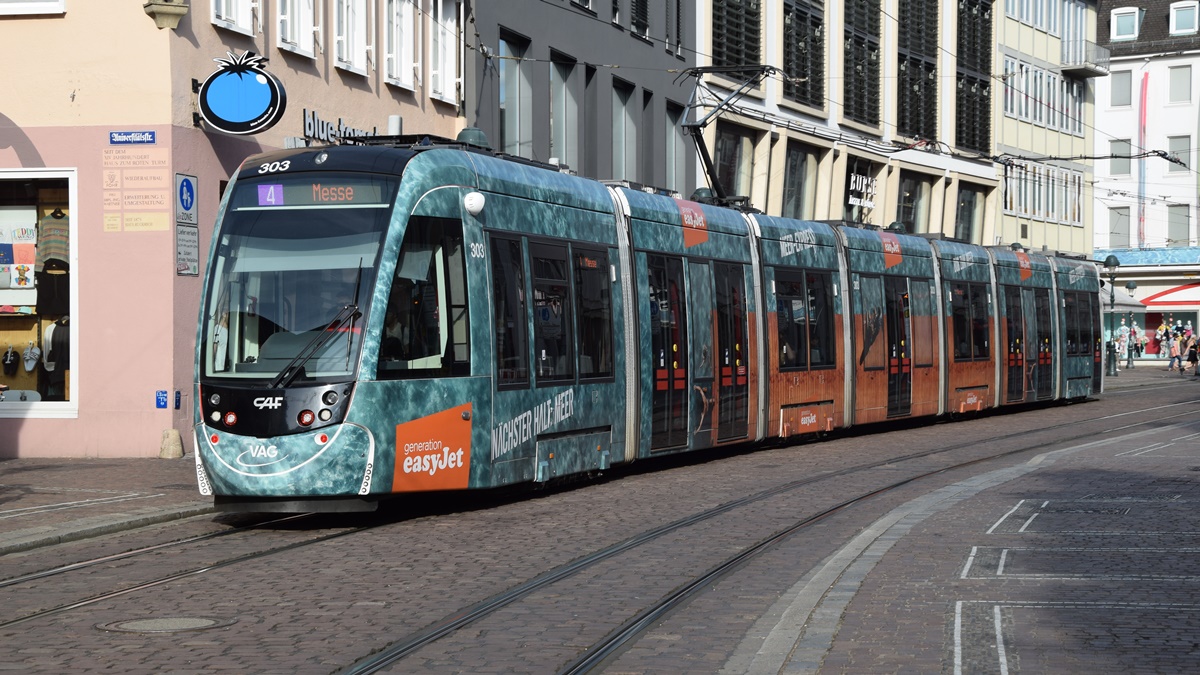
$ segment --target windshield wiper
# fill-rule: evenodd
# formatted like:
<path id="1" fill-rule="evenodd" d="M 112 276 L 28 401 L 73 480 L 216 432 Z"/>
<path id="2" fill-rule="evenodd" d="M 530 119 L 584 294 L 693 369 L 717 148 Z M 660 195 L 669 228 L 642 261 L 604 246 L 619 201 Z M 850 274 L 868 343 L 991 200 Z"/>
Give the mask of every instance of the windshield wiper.
<path id="1" fill-rule="evenodd" d="M 288 387 L 304 370 L 304 365 L 314 356 L 349 323 L 361 316 L 357 303 L 352 303 L 343 307 L 324 329 L 317 334 L 280 372 L 270 384 L 270 388 Z"/>

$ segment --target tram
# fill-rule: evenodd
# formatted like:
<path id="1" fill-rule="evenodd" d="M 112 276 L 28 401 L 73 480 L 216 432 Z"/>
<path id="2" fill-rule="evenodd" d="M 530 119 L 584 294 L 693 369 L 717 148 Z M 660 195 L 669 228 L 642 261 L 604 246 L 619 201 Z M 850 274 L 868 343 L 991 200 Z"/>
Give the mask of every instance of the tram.
<path id="1" fill-rule="evenodd" d="M 1102 390 L 1099 276 L 1096 264 L 1081 258 L 988 247 L 845 224 L 792 220 L 703 203 L 630 184 L 607 184 L 456 141 L 423 137 L 395 137 L 260 155 L 243 162 L 222 199 L 203 286 L 195 368 L 195 452 L 199 489 L 225 511 L 367 511 L 394 494 L 542 483 L 670 453 L 818 434 L 853 425 L 1086 397 Z"/>

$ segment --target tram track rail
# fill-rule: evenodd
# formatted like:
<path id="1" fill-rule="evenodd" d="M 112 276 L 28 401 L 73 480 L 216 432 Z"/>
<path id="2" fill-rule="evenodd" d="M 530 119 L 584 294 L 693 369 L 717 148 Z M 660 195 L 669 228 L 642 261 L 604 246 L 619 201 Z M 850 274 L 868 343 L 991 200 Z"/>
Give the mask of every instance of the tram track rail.
<path id="1" fill-rule="evenodd" d="M 388 646 L 340 672 L 351 673 L 379 672 L 446 636 L 464 628 L 533 593 L 607 560 L 675 532 L 746 506 L 808 486 L 876 468 L 890 466 L 977 445 L 979 441 L 968 441 L 858 464 L 798 479 L 736 499 L 648 530 L 543 573 L 504 592 L 468 606 Z M 726 560 L 624 623 L 619 629 L 586 652 L 590 658 L 573 663 L 566 672 L 589 672 L 672 610 L 686 603 L 692 595 L 784 539 L 834 514 L 879 495 L 924 478 L 971 465 L 1038 450 L 1060 440 L 1015 448 L 913 475 L 824 509 L 772 534 Z M 1 621 L 0 628 L 9 628 L 92 606 L 105 600 L 141 592 L 221 569 L 282 554 L 395 524 L 389 521 L 358 527 L 213 562 Z M 13 578 L 0 582 L 0 589 L 11 588 L 109 562 L 126 559 L 278 524 L 302 521 L 314 514 L 301 514 L 83 561 Z M 1021 430 L 988 438 L 993 442 L 1153 412 L 1171 413 L 1075 437 L 1090 437 L 1192 415 L 1197 400 L 1188 400 L 1064 422 L 1033 430 Z M 1184 406 L 1185 411 L 1169 412 Z"/>
<path id="2" fill-rule="evenodd" d="M 536 592 L 607 560 L 672 533 L 734 510 L 804 487 L 865 471 L 964 449 L 979 443 L 970 441 L 861 464 L 792 481 L 717 506 L 644 532 L 550 570 L 521 584 L 454 613 L 435 623 L 396 642 L 340 671 L 338 675 L 362 675 L 384 671 L 424 648 Z M 912 475 L 847 499 L 803 518 L 777 531 L 721 562 L 703 574 L 685 583 L 627 621 L 559 672 L 572 674 L 592 672 L 626 645 L 632 642 L 665 616 L 704 589 L 790 537 L 844 510 L 923 479 L 987 462 L 1036 451 L 1061 443 L 1061 438 L 974 458 Z M 1067 422 L 1031 430 L 1023 430 L 992 437 L 990 441 L 1000 441 L 1138 414 L 1197 404 L 1200 400 L 1191 400 Z M 1081 435 L 1077 439 L 1100 436 L 1135 427 L 1150 425 L 1195 414 L 1191 410 Z"/>

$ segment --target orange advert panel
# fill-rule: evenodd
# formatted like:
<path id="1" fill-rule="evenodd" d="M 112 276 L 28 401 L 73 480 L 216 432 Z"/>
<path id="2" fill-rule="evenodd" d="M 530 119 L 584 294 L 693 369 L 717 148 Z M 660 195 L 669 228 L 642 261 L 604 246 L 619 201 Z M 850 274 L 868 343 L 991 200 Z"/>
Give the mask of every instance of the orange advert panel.
<path id="1" fill-rule="evenodd" d="M 467 488 L 470 476 L 471 404 L 466 404 L 396 426 L 396 463 L 392 488 L 394 492 L 428 491 Z"/>

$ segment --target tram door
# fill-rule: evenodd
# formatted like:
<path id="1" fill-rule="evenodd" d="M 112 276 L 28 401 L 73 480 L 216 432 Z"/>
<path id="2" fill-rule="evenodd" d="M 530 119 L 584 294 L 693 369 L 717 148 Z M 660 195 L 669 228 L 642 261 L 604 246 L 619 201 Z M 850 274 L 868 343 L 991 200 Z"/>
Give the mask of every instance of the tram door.
<path id="1" fill-rule="evenodd" d="M 648 259 L 651 346 L 652 354 L 652 429 L 651 450 L 684 446 L 687 441 L 687 334 L 683 259 L 651 255 Z"/>
<path id="2" fill-rule="evenodd" d="M 715 267 L 718 375 L 718 440 L 744 437 L 747 433 L 748 385 L 747 340 L 747 314 L 743 268 L 739 265 L 717 263 Z"/>
<path id="3" fill-rule="evenodd" d="M 1036 321 L 1034 333 L 1037 351 L 1037 363 L 1034 369 L 1034 389 L 1038 400 L 1049 399 L 1053 394 L 1053 378 L 1054 374 L 1052 332 L 1051 327 L 1051 310 L 1050 289 L 1038 288 L 1026 293 L 1032 292 L 1035 309 L 1034 314 Z"/>
<path id="4" fill-rule="evenodd" d="M 910 301 L 906 278 L 898 277 L 885 277 L 884 282 L 887 334 L 889 354 L 888 375 L 888 417 L 907 415 L 911 413 L 912 383 L 912 336 L 910 312 Z"/>
<path id="5" fill-rule="evenodd" d="M 1022 305 L 1022 288 L 1015 286 L 1004 286 L 1007 348 L 1006 361 L 1006 402 L 1018 402 L 1025 399 L 1025 365 L 1026 361 L 1025 316 Z"/>

